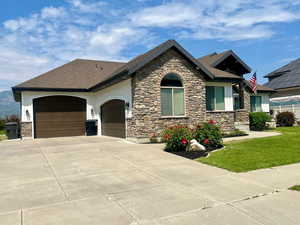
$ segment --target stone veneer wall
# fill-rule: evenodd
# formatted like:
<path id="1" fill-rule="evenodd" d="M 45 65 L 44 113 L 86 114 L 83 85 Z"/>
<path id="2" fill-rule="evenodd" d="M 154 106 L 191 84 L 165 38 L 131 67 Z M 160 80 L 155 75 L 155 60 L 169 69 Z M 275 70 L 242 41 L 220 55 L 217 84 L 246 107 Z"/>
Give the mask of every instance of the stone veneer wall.
<path id="1" fill-rule="evenodd" d="M 241 122 L 248 123 L 249 121 L 249 111 L 248 111 L 245 109 L 238 109 L 240 110 L 236 110 L 235 113 L 235 122 Z"/>
<path id="2" fill-rule="evenodd" d="M 222 130 L 225 131 L 230 131 L 234 130 L 235 126 L 234 128 L 235 116 L 235 112 L 233 111 L 227 111 L 223 112 L 206 112 L 206 121 L 212 120 L 216 121 L 218 125 L 220 125 Z"/>
<path id="3" fill-rule="evenodd" d="M 244 109 L 249 112 L 250 112 L 251 108 L 250 103 L 250 92 L 246 90 L 244 90 Z"/>
<path id="4" fill-rule="evenodd" d="M 244 109 L 240 109 L 235 111 L 235 122 L 244 123 L 249 123 L 249 113 L 251 108 L 250 103 L 250 93 L 249 91 L 244 89 Z"/>
<path id="5" fill-rule="evenodd" d="M 32 122 L 21 122 L 21 136 L 22 138 L 27 137 L 32 137 Z"/>
<path id="6" fill-rule="evenodd" d="M 206 108 L 205 95 L 205 81 L 202 74 L 193 68 L 191 64 L 175 50 L 171 49 L 151 62 L 149 64 L 138 71 L 132 80 L 132 92 L 133 101 L 132 118 L 127 120 L 127 137 L 133 137 L 137 138 L 146 137 L 153 133 L 160 133 L 165 128 L 171 125 L 179 124 L 190 125 L 205 121 Z M 161 117 L 160 83 L 163 77 L 169 73 L 175 73 L 181 76 L 183 82 L 185 94 L 185 117 L 177 118 L 165 118 Z"/>

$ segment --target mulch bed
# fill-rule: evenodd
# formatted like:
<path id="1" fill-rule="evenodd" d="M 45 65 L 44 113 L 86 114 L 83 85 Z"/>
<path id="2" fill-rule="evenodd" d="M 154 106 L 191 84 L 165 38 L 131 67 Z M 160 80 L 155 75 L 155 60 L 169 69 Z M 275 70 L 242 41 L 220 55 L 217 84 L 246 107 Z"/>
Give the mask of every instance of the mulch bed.
<path id="1" fill-rule="evenodd" d="M 165 149 L 166 152 L 170 153 L 193 160 L 194 159 L 202 157 L 206 157 L 209 153 L 209 152 L 213 151 L 217 149 L 221 149 L 223 146 L 218 147 L 220 148 L 212 148 L 208 149 L 205 151 L 172 151 Z"/>
<path id="2" fill-rule="evenodd" d="M 201 157 L 206 157 L 208 155 L 208 151 L 180 151 L 176 152 L 168 151 L 167 152 L 183 157 L 190 159 L 195 159 Z"/>

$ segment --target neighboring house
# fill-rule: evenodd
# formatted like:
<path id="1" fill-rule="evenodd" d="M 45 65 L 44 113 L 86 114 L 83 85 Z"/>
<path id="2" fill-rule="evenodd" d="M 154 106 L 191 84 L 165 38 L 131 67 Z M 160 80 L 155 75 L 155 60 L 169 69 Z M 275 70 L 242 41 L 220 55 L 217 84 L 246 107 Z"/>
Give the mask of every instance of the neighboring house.
<path id="1" fill-rule="evenodd" d="M 298 120 L 300 120 L 300 58 L 295 60 L 284 66 L 270 73 L 265 76 L 269 81 L 265 85 L 271 88 L 277 91 L 271 95 L 271 107 L 275 112 L 275 114 L 279 112 L 288 111 L 294 112 Z"/>
<path id="2" fill-rule="evenodd" d="M 196 59 L 174 40 L 169 40 L 126 63 L 78 59 L 16 86 L 12 88 L 16 101 L 21 101 L 21 129 L 22 137 L 33 137 L 37 138 L 50 137 L 86 135 L 86 121 L 92 121 L 97 127 L 98 135 L 103 135 L 127 138 L 133 140 L 144 140 L 154 133 L 158 134 L 166 127 L 178 124 L 193 125 L 213 119 L 226 131 L 233 130 L 236 122 L 243 124 L 248 124 L 248 113 L 250 109 L 250 96 L 255 96 L 242 76 L 252 70 L 232 51 L 227 51 L 219 54 L 215 53 Z M 258 86 L 258 92 L 257 96 L 261 96 L 261 100 L 256 100 L 254 110 L 269 112 L 268 96 L 273 90 L 263 86 Z"/>

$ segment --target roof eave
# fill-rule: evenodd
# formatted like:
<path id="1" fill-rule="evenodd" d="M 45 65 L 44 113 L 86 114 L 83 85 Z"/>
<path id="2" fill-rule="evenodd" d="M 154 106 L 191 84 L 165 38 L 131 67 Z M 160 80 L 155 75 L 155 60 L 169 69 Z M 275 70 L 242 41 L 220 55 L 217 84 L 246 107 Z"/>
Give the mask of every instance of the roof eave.
<path id="1" fill-rule="evenodd" d="M 15 101 L 19 102 L 20 101 L 19 96 L 20 98 L 19 94 L 23 91 L 39 91 L 56 92 L 89 92 L 89 90 L 88 89 L 76 88 L 52 88 L 34 87 L 21 87 L 13 86 L 12 89 Z"/>

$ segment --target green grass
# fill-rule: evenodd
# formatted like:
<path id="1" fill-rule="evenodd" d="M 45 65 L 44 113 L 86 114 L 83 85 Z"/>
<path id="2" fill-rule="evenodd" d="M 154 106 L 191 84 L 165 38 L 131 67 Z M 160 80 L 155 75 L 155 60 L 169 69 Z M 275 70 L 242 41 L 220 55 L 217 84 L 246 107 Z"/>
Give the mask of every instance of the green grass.
<path id="1" fill-rule="evenodd" d="M 226 144 L 226 148 L 223 150 L 212 152 L 208 158 L 198 158 L 197 161 L 232 171 L 237 172 L 244 172 L 257 169 L 273 167 L 288 164 L 296 163 L 300 162 L 300 127 L 284 127 L 275 129 L 283 134 L 278 136 L 240 141 Z"/>
<path id="2" fill-rule="evenodd" d="M 7 133 L 3 130 L 0 130 L 0 141 L 6 140 L 7 138 L 5 134 Z"/>
<path id="3" fill-rule="evenodd" d="M 290 186 L 289 190 L 300 191 L 300 185 L 295 185 L 291 187 Z"/>

